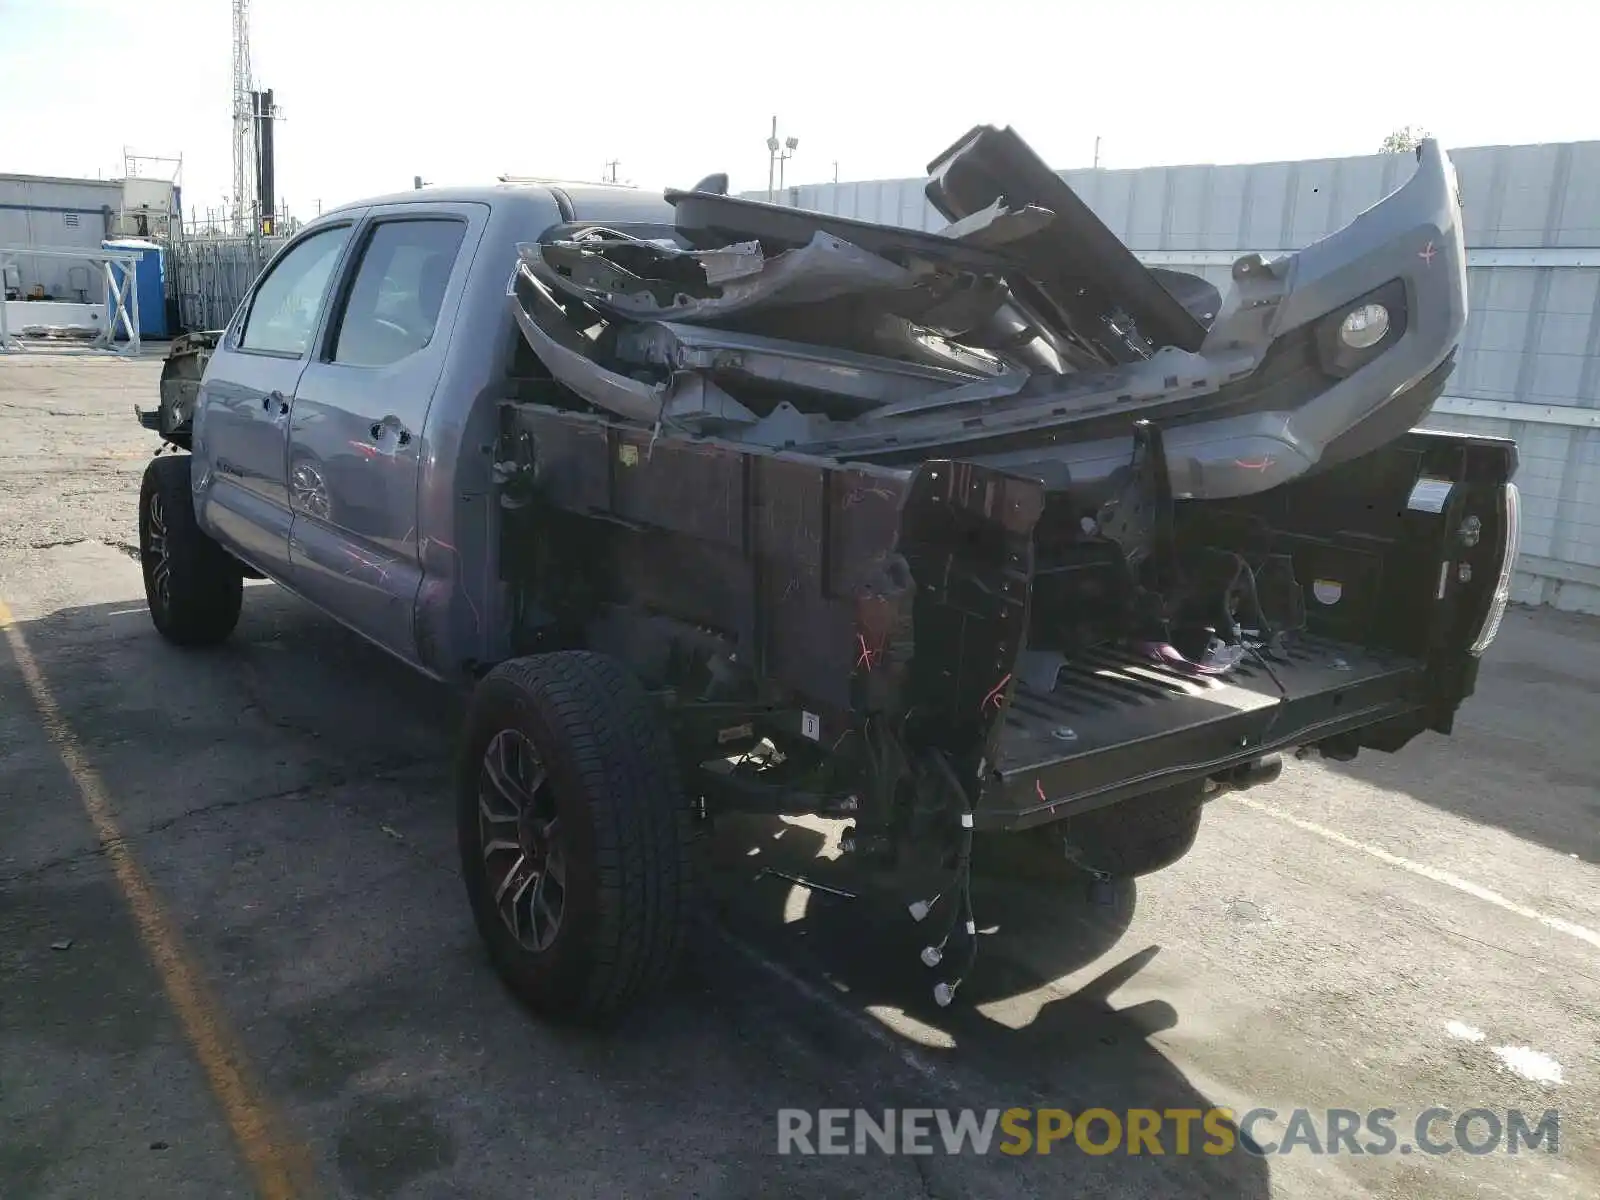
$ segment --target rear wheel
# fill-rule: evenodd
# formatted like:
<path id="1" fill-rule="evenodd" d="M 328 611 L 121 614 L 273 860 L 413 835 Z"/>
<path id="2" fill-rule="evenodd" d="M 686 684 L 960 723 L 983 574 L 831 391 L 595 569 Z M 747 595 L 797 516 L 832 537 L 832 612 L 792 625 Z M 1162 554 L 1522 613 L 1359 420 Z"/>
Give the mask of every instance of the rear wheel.
<path id="1" fill-rule="evenodd" d="M 140 558 L 148 607 L 155 627 L 168 641 L 185 646 L 213 645 L 226 639 L 236 626 L 242 606 L 242 570 L 239 563 L 201 529 L 195 517 L 191 487 L 191 460 L 187 454 L 155 457 L 146 468 L 141 487 L 139 513 Z"/>
<path id="2" fill-rule="evenodd" d="M 518 996 L 542 1014 L 581 1021 L 606 1022 L 665 984 L 681 954 L 693 900 L 692 815 L 679 781 L 672 748 L 643 688 L 613 659 L 587 652 L 561 652 L 504 662 L 481 681 L 470 705 L 458 768 L 458 838 L 463 874 L 476 923 L 496 970 Z"/>

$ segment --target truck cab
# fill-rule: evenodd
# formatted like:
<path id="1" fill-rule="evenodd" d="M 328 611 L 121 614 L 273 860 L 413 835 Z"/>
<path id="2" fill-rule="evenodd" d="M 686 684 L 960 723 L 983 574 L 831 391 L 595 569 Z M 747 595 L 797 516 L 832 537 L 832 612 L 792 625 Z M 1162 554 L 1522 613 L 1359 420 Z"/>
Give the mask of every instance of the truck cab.
<path id="1" fill-rule="evenodd" d="M 418 190 L 330 211 L 305 228 L 269 262 L 227 328 L 208 340 L 208 361 L 172 437 L 193 452 L 194 517 L 201 529 L 256 574 L 293 590 L 375 644 L 433 677 L 460 676 L 504 649 L 492 633 L 498 597 L 487 536 L 497 401 L 514 385 L 526 348 L 505 305 L 505 282 L 517 243 L 561 222 L 660 220 L 662 202 L 625 188 L 510 185 L 496 188 Z"/>

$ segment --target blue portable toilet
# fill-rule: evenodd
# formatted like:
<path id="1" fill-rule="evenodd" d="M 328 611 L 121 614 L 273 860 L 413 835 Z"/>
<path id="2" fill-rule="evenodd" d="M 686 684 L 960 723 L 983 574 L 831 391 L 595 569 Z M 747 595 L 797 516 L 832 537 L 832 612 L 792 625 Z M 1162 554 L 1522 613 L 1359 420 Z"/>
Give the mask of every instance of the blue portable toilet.
<path id="1" fill-rule="evenodd" d="M 165 292 L 165 265 L 163 248 L 154 242 L 133 238 L 103 240 L 101 249 L 136 253 L 140 256 L 135 268 L 134 288 L 138 297 L 140 338 L 161 338 L 169 337 Z M 106 317 L 108 328 L 112 324 L 115 315 L 108 289 L 105 299 L 108 306 Z M 125 340 L 126 334 L 118 327 L 117 340 Z"/>

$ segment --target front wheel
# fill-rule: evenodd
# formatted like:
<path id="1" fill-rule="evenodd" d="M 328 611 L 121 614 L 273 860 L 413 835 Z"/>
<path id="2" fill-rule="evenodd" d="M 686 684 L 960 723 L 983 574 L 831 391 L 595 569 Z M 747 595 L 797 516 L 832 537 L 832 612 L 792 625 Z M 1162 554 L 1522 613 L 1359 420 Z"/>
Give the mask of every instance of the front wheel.
<path id="1" fill-rule="evenodd" d="M 476 924 L 495 970 L 519 997 L 544 1015 L 592 1022 L 607 1022 L 666 983 L 682 951 L 693 897 L 692 822 L 670 744 L 642 686 L 613 659 L 589 652 L 559 652 L 504 662 L 482 679 L 469 706 L 457 775 L 458 838 L 463 874 Z"/>
<path id="2" fill-rule="evenodd" d="M 140 558 L 148 609 L 156 629 L 167 641 L 186 646 L 214 645 L 226 639 L 234 629 L 241 613 L 243 573 L 239 563 L 201 529 L 195 515 L 191 485 L 191 459 L 187 454 L 153 458 L 144 472 L 139 501 L 139 536 Z"/>

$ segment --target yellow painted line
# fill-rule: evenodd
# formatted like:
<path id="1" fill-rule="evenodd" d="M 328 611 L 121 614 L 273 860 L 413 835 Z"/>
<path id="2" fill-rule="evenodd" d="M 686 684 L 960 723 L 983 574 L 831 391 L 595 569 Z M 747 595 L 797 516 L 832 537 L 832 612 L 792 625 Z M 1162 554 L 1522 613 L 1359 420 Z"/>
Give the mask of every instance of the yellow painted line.
<path id="1" fill-rule="evenodd" d="M 136 923 L 138 932 L 243 1156 L 250 1167 L 263 1200 L 294 1200 L 309 1193 L 309 1153 L 283 1136 L 280 1119 L 250 1080 L 245 1058 L 230 1033 L 217 1003 L 210 995 L 152 885 L 132 853 L 117 824 L 106 787 L 86 757 L 8 607 L 0 599 L 0 625 L 39 716 L 66 769 L 71 776 Z"/>

